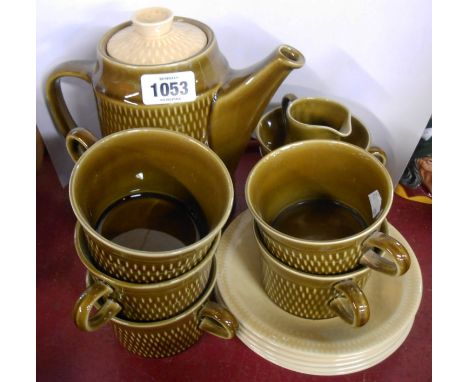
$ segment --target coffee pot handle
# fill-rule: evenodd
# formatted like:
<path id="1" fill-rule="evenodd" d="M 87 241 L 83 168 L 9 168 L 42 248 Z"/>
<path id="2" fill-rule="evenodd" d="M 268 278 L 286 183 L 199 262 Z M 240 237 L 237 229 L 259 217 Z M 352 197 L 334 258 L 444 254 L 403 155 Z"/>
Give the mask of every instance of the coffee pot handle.
<path id="1" fill-rule="evenodd" d="M 88 130 L 84 128 L 78 127 L 68 132 L 66 136 L 66 147 L 69 154 L 72 159 L 76 162 L 85 151 L 97 141 L 97 138 Z"/>
<path id="2" fill-rule="evenodd" d="M 237 319 L 233 316 L 231 312 L 217 303 L 211 301 L 207 301 L 198 314 L 199 320 L 199 328 L 204 331 L 224 339 L 230 339 L 234 337 L 238 327 Z"/>
<path id="3" fill-rule="evenodd" d="M 352 280 L 348 279 L 340 282 L 334 285 L 335 290 L 344 296 L 340 296 L 335 298 L 329 302 L 329 307 L 342 319 L 349 324 L 355 327 L 359 327 L 365 325 L 369 319 L 370 315 L 370 311 L 368 302 L 366 296 L 356 283 Z"/>
<path id="4" fill-rule="evenodd" d="M 95 61 L 70 61 L 61 64 L 55 68 L 46 80 L 45 89 L 46 102 L 53 121 L 58 132 L 64 136 L 77 125 L 73 119 L 69 110 L 66 104 L 60 84 L 61 77 L 75 77 L 92 84 L 92 75 L 96 65 Z"/>
<path id="5" fill-rule="evenodd" d="M 121 305 L 108 297 L 113 293 L 113 289 L 109 286 L 100 282 L 94 282 L 80 296 L 75 305 L 73 314 L 75 325 L 81 330 L 90 332 L 98 329 L 119 313 L 122 308 Z M 91 318 L 91 312 L 94 305 L 101 299 L 105 299 L 105 302 L 101 304 L 96 313 Z"/>
<path id="6" fill-rule="evenodd" d="M 363 242 L 363 246 L 368 248 L 361 257 L 359 261 L 361 265 L 363 265 L 380 272 L 391 275 L 398 276 L 402 275 L 407 272 L 411 264 L 411 258 L 405 246 L 391 236 L 381 232 L 375 232 Z M 390 255 L 391 260 L 385 258 L 374 250 L 374 247 Z"/>

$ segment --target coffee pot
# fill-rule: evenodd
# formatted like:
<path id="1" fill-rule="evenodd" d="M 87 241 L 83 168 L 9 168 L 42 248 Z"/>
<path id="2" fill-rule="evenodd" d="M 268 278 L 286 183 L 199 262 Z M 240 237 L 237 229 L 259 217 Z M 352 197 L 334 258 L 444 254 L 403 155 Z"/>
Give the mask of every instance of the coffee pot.
<path id="1" fill-rule="evenodd" d="M 60 64 L 48 77 L 46 84 L 46 99 L 51 116 L 58 131 L 65 136 L 76 125 L 66 105 L 60 86 L 60 80 L 64 77 L 77 77 L 92 84 L 96 100 L 101 131 L 103 136 L 125 129 L 143 127 L 158 127 L 177 131 L 187 134 L 208 145 L 219 155 L 232 175 L 262 113 L 277 89 L 292 69 L 303 67 L 305 60 L 300 51 L 288 45 L 281 45 L 262 61 L 245 69 L 232 70 L 219 49 L 213 32 L 207 25 L 192 19 L 174 16 L 170 10 L 160 7 L 138 10 L 131 20 L 109 30 L 100 40 L 97 50 L 97 61 L 71 61 Z"/>

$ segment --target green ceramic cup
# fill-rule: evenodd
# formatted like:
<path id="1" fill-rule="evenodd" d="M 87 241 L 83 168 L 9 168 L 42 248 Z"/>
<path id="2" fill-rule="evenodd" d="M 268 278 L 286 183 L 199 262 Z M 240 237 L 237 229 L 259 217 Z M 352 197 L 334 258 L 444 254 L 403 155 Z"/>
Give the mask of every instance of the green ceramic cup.
<path id="1" fill-rule="evenodd" d="M 69 193 L 72 208 L 85 233 L 92 259 L 99 270 L 116 279 L 133 283 L 153 283 L 174 278 L 190 270 L 202 260 L 212 246 L 231 213 L 234 192 L 231 178 L 224 164 L 210 148 L 187 135 L 163 129 L 150 128 L 130 129 L 109 135 L 97 141 L 87 130 L 78 128 L 68 134 L 66 140 L 70 155 L 77 161 L 70 178 Z M 118 206 L 121 201 L 134 201 L 145 195 L 156 195 L 181 205 L 187 213 L 197 212 L 196 217 L 203 216 L 204 232 L 198 236 L 194 234 L 179 247 L 157 250 L 149 250 L 127 246 L 112 240 L 114 232 L 124 232 L 130 224 L 136 228 L 154 225 L 154 213 L 158 213 L 160 204 L 138 207 L 130 207 L 120 219 L 116 219 L 107 236 L 98 229 L 103 216 L 108 216 L 109 206 Z M 177 214 L 170 221 L 165 217 L 156 219 L 165 233 L 180 230 L 188 226 L 188 216 L 182 221 Z M 142 244 L 148 238 L 143 235 Z M 150 230 L 142 230 L 145 235 Z"/>
<path id="2" fill-rule="evenodd" d="M 200 297 L 188 308 L 174 317 L 164 320 L 140 323 L 114 317 L 110 321 L 117 339 L 128 351 L 141 357 L 156 358 L 170 357 L 186 350 L 199 341 L 204 332 L 211 334 L 223 339 L 230 339 L 234 337 L 238 327 L 237 321 L 230 311 L 219 304 L 208 300 L 216 283 L 216 264 L 213 260 L 213 266 L 207 286 Z M 87 279 L 87 285 L 93 285 L 88 272 Z M 100 308 L 98 303 L 95 308 Z"/>
<path id="3" fill-rule="evenodd" d="M 254 224 L 255 237 L 260 250 L 262 261 L 262 284 L 267 295 L 274 303 L 287 312 L 299 317 L 311 319 L 323 319 L 339 317 L 349 324 L 355 327 L 361 327 L 368 322 L 370 315 L 370 306 L 362 289 L 370 276 L 370 268 L 362 267 L 347 273 L 329 276 L 311 274 L 298 271 L 284 264 L 271 254 L 263 243 L 261 235 L 256 224 Z"/>
<path id="4" fill-rule="evenodd" d="M 354 145 L 335 140 L 306 140 L 286 145 L 262 158 L 251 171 L 246 182 L 245 194 L 248 207 L 260 229 L 263 241 L 270 252 L 285 264 L 303 272 L 326 275 L 345 273 L 364 265 L 387 274 L 403 275 L 410 267 L 410 257 L 405 247 L 395 239 L 378 231 L 391 208 L 393 197 L 393 186 L 389 173 L 380 161 L 368 152 Z M 312 206 L 323 215 L 318 219 L 315 211 L 313 215 L 305 215 L 307 220 L 293 220 L 289 226 L 280 229 L 274 224 L 290 206 Z M 352 230 L 344 225 L 344 215 L 352 225 Z M 294 223 L 298 233 L 286 231 Z"/>
<path id="5" fill-rule="evenodd" d="M 136 284 L 115 279 L 98 270 L 92 261 L 82 226 L 77 222 L 75 230 L 75 248 L 80 259 L 87 269 L 93 282 L 80 296 L 75 305 L 74 312 L 75 323 L 78 328 L 85 331 L 93 331 L 101 327 L 117 314 L 122 318 L 137 322 L 146 322 L 162 320 L 172 317 L 188 308 L 193 302 L 197 300 L 206 288 L 212 266 L 212 262 L 219 242 L 220 233 L 207 254 L 200 263 L 187 272 L 173 279 L 150 284 Z M 91 316 L 92 308 L 98 301 L 102 304 L 101 308 Z"/>

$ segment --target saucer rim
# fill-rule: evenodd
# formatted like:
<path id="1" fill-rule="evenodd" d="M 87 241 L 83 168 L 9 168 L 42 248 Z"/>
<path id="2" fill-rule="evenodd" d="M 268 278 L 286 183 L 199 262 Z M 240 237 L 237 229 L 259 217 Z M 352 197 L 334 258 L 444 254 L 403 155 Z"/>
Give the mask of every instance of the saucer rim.
<path id="1" fill-rule="evenodd" d="M 347 363 L 337 359 L 329 360 L 328 362 L 324 361 L 323 364 L 318 363 L 312 364 L 310 354 L 308 360 L 290 360 L 280 354 L 274 354 L 265 350 L 249 341 L 249 337 L 244 335 L 238 336 L 241 341 L 250 349 L 263 358 L 277 365 L 292 371 L 308 374 L 328 376 L 349 374 L 371 368 L 383 361 L 395 352 L 404 342 L 409 335 L 414 324 L 414 318 L 402 330 L 394 339 L 391 343 L 388 343 L 386 347 L 381 349 L 380 352 L 373 352 L 367 357 L 361 356 Z"/>

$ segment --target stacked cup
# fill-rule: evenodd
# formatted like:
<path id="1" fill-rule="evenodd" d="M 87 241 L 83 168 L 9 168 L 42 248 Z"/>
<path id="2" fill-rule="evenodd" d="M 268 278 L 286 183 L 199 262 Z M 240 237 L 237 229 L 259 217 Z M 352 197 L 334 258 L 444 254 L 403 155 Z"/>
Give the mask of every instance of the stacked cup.
<path id="1" fill-rule="evenodd" d="M 223 163 L 208 147 L 185 135 L 164 129 L 131 129 L 109 135 L 98 141 L 88 130 L 76 128 L 67 135 L 66 144 L 71 157 L 76 161 L 70 180 L 70 201 L 77 220 L 75 232 L 75 245 L 78 256 L 87 270 L 87 288 L 77 300 L 74 311 L 75 324 L 82 330 L 93 331 L 110 322 L 118 339 L 130 352 L 147 357 L 166 357 L 182 352 L 198 341 L 203 330 L 223 338 L 233 338 L 237 325 L 235 318 L 224 308 L 208 300 L 216 282 L 216 265 L 214 257 L 222 229 L 230 214 L 233 201 L 233 185 L 229 174 Z"/>
<path id="2" fill-rule="evenodd" d="M 312 319 L 323 319 L 339 316 L 348 323 L 356 327 L 366 324 L 370 317 L 371 308 L 363 290 L 365 284 L 373 270 L 392 275 L 403 275 L 410 267 L 410 257 L 405 247 L 386 232 L 386 218 L 392 204 L 393 188 L 390 176 L 383 164 L 371 153 L 354 145 L 336 140 L 307 140 L 286 145 L 263 157 L 252 170 L 246 182 L 246 198 L 248 207 L 254 218 L 255 236 L 262 255 L 263 286 L 269 298 L 282 309 L 297 316 Z"/>

